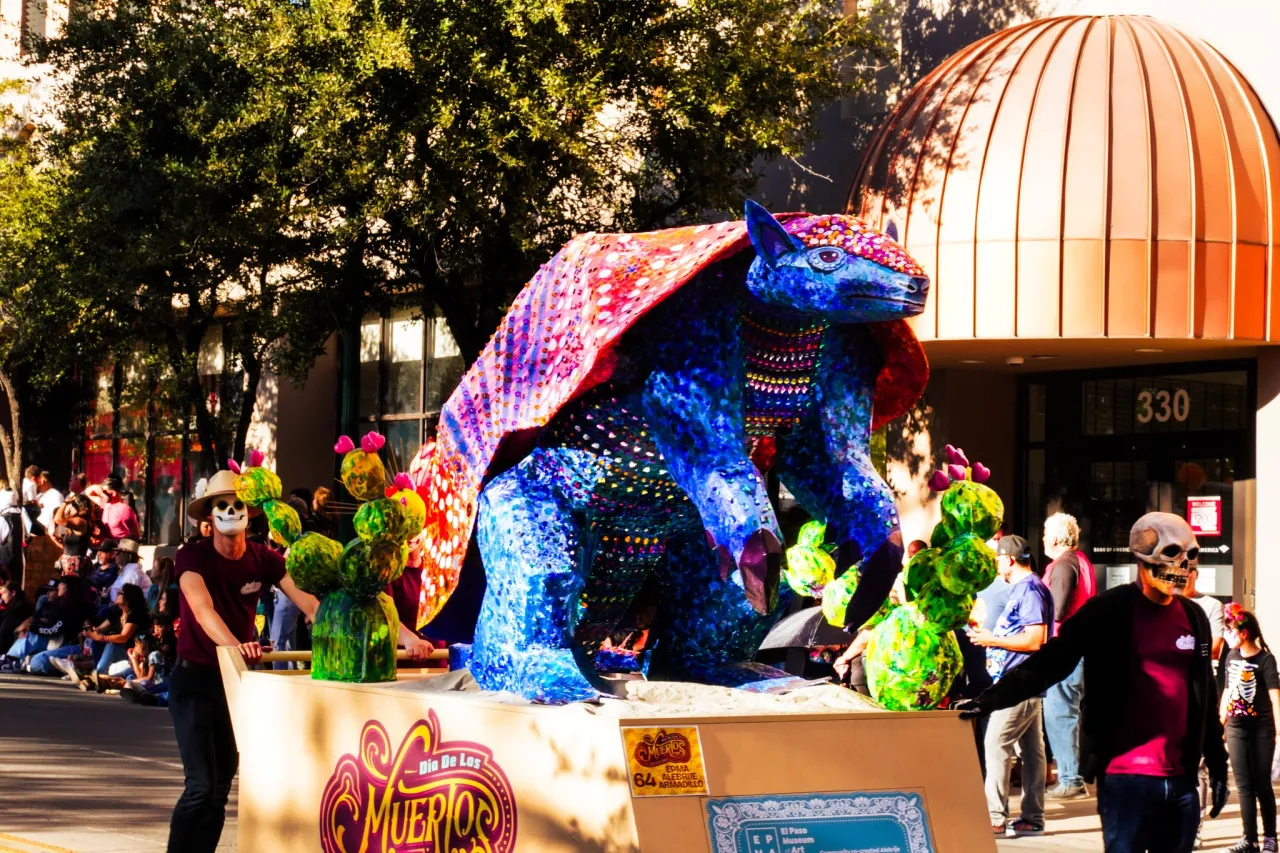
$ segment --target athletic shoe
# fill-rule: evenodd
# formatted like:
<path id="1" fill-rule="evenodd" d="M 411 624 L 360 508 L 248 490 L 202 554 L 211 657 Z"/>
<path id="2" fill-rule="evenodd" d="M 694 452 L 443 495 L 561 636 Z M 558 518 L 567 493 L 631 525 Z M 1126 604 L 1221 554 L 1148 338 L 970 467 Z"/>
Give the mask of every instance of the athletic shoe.
<path id="1" fill-rule="evenodd" d="M 1067 800 L 1087 798 L 1089 794 L 1085 785 L 1081 784 L 1067 786 L 1060 784 L 1049 789 L 1045 792 L 1045 796 L 1051 800 Z"/>
<path id="2" fill-rule="evenodd" d="M 1280 847 L 1277 843 L 1277 838 L 1273 837 L 1264 837 L 1262 843 L 1261 850 L 1265 853 L 1280 853 Z"/>
<path id="3" fill-rule="evenodd" d="M 1200 850 L 1203 846 L 1203 823 L 1201 822 L 1197 827 L 1193 849 Z"/>
<path id="4" fill-rule="evenodd" d="M 1226 853 L 1259 853 L 1258 847 L 1252 842 L 1242 837 L 1236 844 L 1228 849 Z"/>
<path id="5" fill-rule="evenodd" d="M 80 678 L 79 674 L 71 660 L 64 658 L 55 658 L 50 659 L 50 664 L 56 669 L 64 674 L 66 680 L 78 682 Z"/>
<path id="6" fill-rule="evenodd" d="M 992 831 L 995 836 L 1005 837 L 1007 828 L 1005 823 L 1000 822 L 998 823 L 992 823 Z"/>
<path id="7" fill-rule="evenodd" d="M 1007 837 L 1036 837 L 1044 835 L 1044 825 L 1043 821 L 1036 821 L 1025 819 L 1019 819 L 1010 824 L 1007 833 Z"/>
<path id="8" fill-rule="evenodd" d="M 118 692 L 121 698 L 131 703 L 135 704 L 139 704 L 139 693 L 135 690 L 127 687 Z"/>

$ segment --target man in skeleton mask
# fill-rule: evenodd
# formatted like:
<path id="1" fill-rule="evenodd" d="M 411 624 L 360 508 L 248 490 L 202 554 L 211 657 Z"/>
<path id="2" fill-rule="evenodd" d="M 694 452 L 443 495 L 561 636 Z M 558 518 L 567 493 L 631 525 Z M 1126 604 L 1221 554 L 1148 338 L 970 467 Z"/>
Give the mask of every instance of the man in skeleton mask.
<path id="1" fill-rule="evenodd" d="M 215 851 L 223 824 L 229 790 L 238 766 L 238 754 L 216 655 L 218 645 L 236 646 L 250 664 L 261 658 L 262 650 L 256 641 L 254 619 L 260 590 L 276 585 L 309 617 L 313 618 L 319 601 L 298 589 L 286 573 L 284 557 L 265 545 L 247 541 L 246 532 L 252 511 L 235 494 L 236 474 L 223 469 L 209 479 L 204 495 L 190 502 L 187 515 L 196 522 L 212 519 L 213 537 L 184 545 L 177 553 L 175 561 L 182 629 L 177 644 L 178 663 L 170 677 L 169 707 L 184 767 L 186 787 L 173 812 L 168 849 L 173 852 Z"/>
<path id="2" fill-rule="evenodd" d="M 1213 817 L 1219 814 L 1227 799 L 1226 755 L 1210 658 L 1212 634 L 1203 610 L 1181 595 L 1199 548 L 1186 520 L 1168 513 L 1149 513 L 1134 523 L 1129 544 L 1138 568 L 1138 582 L 1111 589 L 1093 598 L 1061 625 L 1059 634 L 977 699 L 956 703 L 964 719 L 1015 705 L 1042 692 L 1068 676 L 1083 659 L 1086 703 L 1081 717 L 1081 774 L 1087 782 L 1096 780 L 1106 853 L 1190 853 L 1200 818 L 1197 772 L 1202 756 L 1209 770 Z"/>

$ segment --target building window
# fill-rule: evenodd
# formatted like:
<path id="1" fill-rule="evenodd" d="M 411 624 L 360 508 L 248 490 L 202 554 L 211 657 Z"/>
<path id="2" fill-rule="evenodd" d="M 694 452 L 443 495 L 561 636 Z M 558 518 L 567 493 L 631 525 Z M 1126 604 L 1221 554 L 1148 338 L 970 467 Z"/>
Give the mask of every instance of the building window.
<path id="1" fill-rule="evenodd" d="M 362 321 L 359 338 L 358 413 L 361 430 L 376 429 L 386 436 L 390 462 L 395 470 L 406 470 L 438 417 L 441 407 L 461 378 L 463 370 L 463 360 L 443 318 L 424 318 L 408 310 L 397 310 L 386 316 L 370 315 Z"/>
<path id="2" fill-rule="evenodd" d="M 1167 512 L 1192 520 L 1198 513 L 1210 520 L 1198 535 L 1201 548 L 1199 589 L 1213 595 L 1230 596 L 1238 553 L 1233 522 L 1237 480 L 1252 478 L 1254 445 L 1252 365 L 1239 362 L 1123 368 L 1084 372 L 1063 372 L 1023 378 L 1021 384 L 1022 426 L 1020 431 L 1021 493 L 1020 521 L 1029 539 L 1038 545 L 1044 518 L 1058 510 L 1075 515 L 1082 530 L 1081 546 L 1095 564 L 1099 585 L 1111 587 L 1132 581 L 1136 569 L 1129 547 L 1129 532 L 1137 519 L 1149 511 Z"/>

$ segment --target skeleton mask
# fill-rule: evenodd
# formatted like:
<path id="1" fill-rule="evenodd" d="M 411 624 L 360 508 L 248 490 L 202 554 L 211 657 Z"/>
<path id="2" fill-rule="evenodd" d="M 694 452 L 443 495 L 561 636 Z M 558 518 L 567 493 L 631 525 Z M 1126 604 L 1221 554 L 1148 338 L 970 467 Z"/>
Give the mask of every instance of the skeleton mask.
<path id="1" fill-rule="evenodd" d="M 213 500 L 212 517 L 213 523 L 216 530 L 226 536 L 234 536 L 246 530 L 248 523 L 248 511 L 246 505 L 239 498 L 230 495 L 219 496 Z"/>
<path id="2" fill-rule="evenodd" d="M 1179 594 L 1185 589 L 1192 566 L 1198 561 L 1199 547 L 1191 528 L 1185 519 L 1169 513 L 1153 512 L 1145 515 L 1136 522 L 1130 532 L 1130 548 L 1138 562 L 1139 572 L 1145 582 L 1167 595 Z"/>

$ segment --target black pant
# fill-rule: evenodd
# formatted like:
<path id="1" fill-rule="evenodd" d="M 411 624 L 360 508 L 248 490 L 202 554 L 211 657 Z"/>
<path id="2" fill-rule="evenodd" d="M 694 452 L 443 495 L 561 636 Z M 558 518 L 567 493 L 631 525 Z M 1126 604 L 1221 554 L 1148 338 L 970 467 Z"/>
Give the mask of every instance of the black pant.
<path id="1" fill-rule="evenodd" d="M 1249 841 L 1257 843 L 1257 812 L 1261 810 L 1264 837 L 1276 837 L 1276 800 L 1271 781 L 1271 767 L 1276 744 L 1276 732 L 1269 720 L 1257 725 L 1228 725 L 1226 732 L 1227 748 L 1235 778 L 1244 834 Z"/>
<path id="2" fill-rule="evenodd" d="M 219 670 L 213 667 L 196 669 L 179 665 L 169 679 L 169 708 L 184 769 L 185 788 L 173 811 L 167 853 L 212 853 L 216 850 L 225 820 L 225 808 L 238 764 L 238 754 L 225 694 Z"/>

